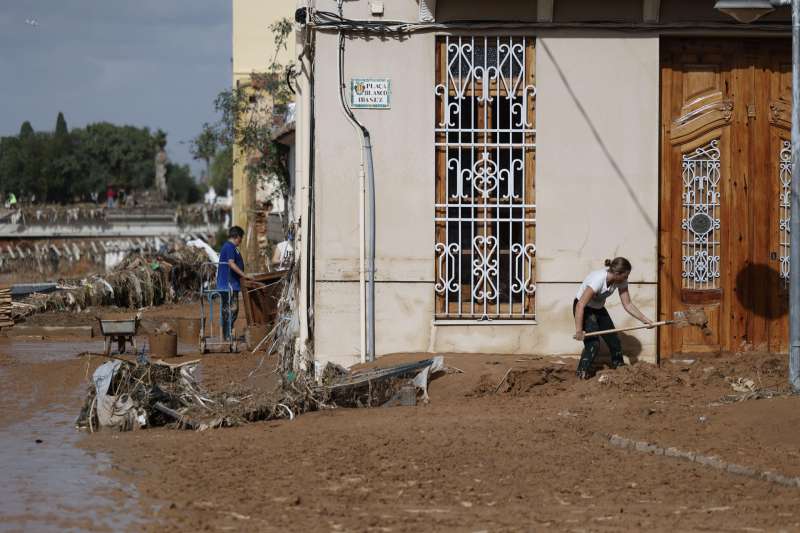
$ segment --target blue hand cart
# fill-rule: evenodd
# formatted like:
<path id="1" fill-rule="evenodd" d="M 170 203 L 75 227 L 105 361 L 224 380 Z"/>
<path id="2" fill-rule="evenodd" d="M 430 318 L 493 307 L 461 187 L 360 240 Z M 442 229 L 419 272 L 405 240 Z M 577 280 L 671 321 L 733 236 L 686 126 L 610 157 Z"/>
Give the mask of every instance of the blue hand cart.
<path id="1" fill-rule="evenodd" d="M 236 333 L 229 313 L 224 313 L 224 300 L 227 298 L 229 308 L 235 293 L 230 289 L 216 289 L 216 276 L 218 263 L 211 262 L 201 265 L 201 279 L 200 302 L 201 308 L 199 349 L 202 354 L 214 351 L 228 351 L 232 353 L 238 352 L 238 343 Z M 226 330 L 231 334 L 226 338 L 224 334 Z"/>

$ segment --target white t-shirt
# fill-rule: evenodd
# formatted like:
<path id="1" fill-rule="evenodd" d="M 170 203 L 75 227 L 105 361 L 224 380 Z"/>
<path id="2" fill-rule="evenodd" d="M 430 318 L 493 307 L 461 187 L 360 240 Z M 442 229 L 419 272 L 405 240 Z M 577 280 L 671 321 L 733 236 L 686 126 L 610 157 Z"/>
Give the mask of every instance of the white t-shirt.
<path id="1" fill-rule="evenodd" d="M 274 249 L 273 255 L 271 260 L 274 265 L 283 265 L 288 264 L 288 260 L 293 250 L 291 242 L 285 240 L 277 243 Z"/>
<path id="2" fill-rule="evenodd" d="M 594 290 L 594 294 L 587 304 L 588 307 L 599 309 L 604 307 L 606 299 L 618 289 L 623 289 L 628 287 L 628 282 L 617 284 L 607 285 L 607 278 L 608 270 L 602 269 L 590 273 L 581 284 L 575 298 L 580 300 L 586 288 L 590 287 Z"/>

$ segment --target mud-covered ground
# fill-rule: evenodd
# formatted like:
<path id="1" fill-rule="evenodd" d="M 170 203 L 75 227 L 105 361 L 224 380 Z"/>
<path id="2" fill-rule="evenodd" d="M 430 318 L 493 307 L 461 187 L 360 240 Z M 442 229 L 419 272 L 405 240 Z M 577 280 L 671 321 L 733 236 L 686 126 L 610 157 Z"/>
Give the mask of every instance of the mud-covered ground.
<path id="1" fill-rule="evenodd" d="M 270 421 L 237 428 L 196 432 L 159 429 L 75 436 L 72 431 L 40 438 L 43 423 L 67 425 L 79 410 L 85 381 L 101 358 L 75 357 L 98 341 L 0 340 L 0 442 L 18 439 L 11 452 L 0 452 L 0 467 L 21 454 L 13 482 L 18 484 L 14 505 L 0 503 L 3 527 L 55 531 L 68 527 L 87 530 L 136 529 L 182 531 L 520 531 L 642 531 L 800 531 L 800 489 L 686 460 L 611 446 L 610 434 L 716 458 L 760 472 L 767 471 L 790 478 L 800 474 L 800 397 L 785 395 L 786 356 L 750 354 L 664 363 L 661 368 L 642 363 L 615 371 L 603 370 L 592 380 L 580 383 L 573 376 L 576 360 L 565 358 L 444 354 L 446 363 L 463 371 L 441 375 L 431 382 L 428 406 L 311 412 L 291 421 Z M 205 355 L 202 374 L 208 388 L 244 382 L 261 361 L 261 355 Z M 54 482 L 25 483 L 27 462 L 40 476 L 49 469 L 57 474 Z M 84 458 L 70 457 L 72 470 L 51 464 L 68 446 Z M 757 390 L 778 392 L 776 398 L 745 399 L 748 378 Z M 379 366 L 427 356 L 408 354 L 381 358 Z M 268 360 L 252 378 L 271 387 Z M 65 500 L 56 489 L 61 486 L 88 497 Z M 60 479 L 71 476 L 87 480 L 76 488 Z M 45 413 L 62 413 L 61 418 L 41 419 Z"/>

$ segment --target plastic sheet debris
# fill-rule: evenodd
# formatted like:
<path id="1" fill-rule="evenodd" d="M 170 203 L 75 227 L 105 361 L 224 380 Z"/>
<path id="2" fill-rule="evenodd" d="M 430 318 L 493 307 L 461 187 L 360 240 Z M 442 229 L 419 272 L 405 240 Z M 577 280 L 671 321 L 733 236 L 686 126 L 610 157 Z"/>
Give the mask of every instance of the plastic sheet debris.
<path id="1" fill-rule="evenodd" d="M 95 370 L 85 402 L 76 422 L 77 427 L 87 429 L 92 432 L 102 427 L 125 431 L 136 429 L 146 426 L 159 426 L 174 422 L 174 417 L 166 414 L 157 408 L 156 403 L 177 411 L 197 403 L 203 404 L 205 400 L 197 384 L 195 373 L 198 361 L 193 361 L 172 365 L 159 361 L 141 364 L 119 359 L 115 359 L 104 363 Z"/>
<path id="2" fill-rule="evenodd" d="M 130 395 L 125 393 L 118 396 L 109 394 L 110 387 L 112 380 L 123 363 L 117 359 L 105 363 L 96 369 L 93 375 L 93 381 L 96 393 L 94 403 L 97 419 L 99 426 L 123 430 L 137 429 L 147 424 L 147 416 L 145 411 L 139 407 Z"/>
<path id="3" fill-rule="evenodd" d="M 729 379 L 729 382 L 733 390 L 739 393 L 747 393 L 754 392 L 757 388 L 755 383 L 752 379 L 739 377 L 737 378 Z"/>
<path id="4" fill-rule="evenodd" d="M 315 390 L 323 403 L 339 407 L 371 407 L 380 406 L 390 402 L 405 385 L 413 385 L 420 394 L 423 402 L 429 402 L 427 389 L 429 381 L 433 375 L 445 370 L 444 359 L 442 355 L 416 362 L 381 368 L 371 369 L 340 374 Z"/>
<path id="5" fill-rule="evenodd" d="M 186 242 L 186 245 L 192 247 L 197 248 L 203 250 L 207 257 L 210 262 L 217 263 L 219 262 L 219 255 L 209 244 L 204 241 L 200 239 L 194 239 Z"/>

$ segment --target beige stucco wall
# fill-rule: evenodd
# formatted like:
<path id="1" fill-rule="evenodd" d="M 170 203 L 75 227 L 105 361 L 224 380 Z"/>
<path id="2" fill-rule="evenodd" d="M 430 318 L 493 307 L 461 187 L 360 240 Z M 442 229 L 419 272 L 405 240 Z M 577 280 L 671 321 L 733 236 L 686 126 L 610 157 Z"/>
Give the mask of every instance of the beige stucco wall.
<path id="1" fill-rule="evenodd" d="M 571 302 L 580 280 L 591 270 L 601 267 L 604 257 L 627 255 L 634 264 L 631 288 L 635 303 L 650 317 L 656 314 L 658 164 L 658 39 L 633 37 L 576 38 L 572 37 L 541 37 L 537 42 L 537 284 L 535 325 L 434 325 L 433 318 L 434 71 L 434 34 L 416 34 L 401 41 L 348 39 L 345 66 L 345 83 L 352 77 L 387 77 L 392 79 L 392 110 L 355 110 L 372 134 L 377 185 L 377 240 L 376 349 L 379 355 L 396 352 L 476 352 L 522 354 L 577 354 L 582 346 L 572 339 Z M 358 239 L 358 138 L 340 110 L 337 93 L 336 35 L 318 33 L 316 65 L 316 231 L 314 337 L 316 358 L 350 365 L 359 360 Z M 646 360 L 655 359 L 655 332 L 645 331 L 624 339 L 629 352 Z M 615 297 L 610 309 L 619 326 L 635 324 L 624 312 Z"/>
<path id="2" fill-rule="evenodd" d="M 268 27 L 283 18 L 294 20 L 294 12 L 296 8 L 296 0 L 232 0 L 232 54 L 233 86 L 249 83 L 251 72 L 265 72 L 274 58 L 283 65 L 296 60 L 294 36 L 288 37 L 285 49 L 276 50 L 273 33 Z M 243 163 L 233 166 L 233 222 L 246 229 L 248 225 L 248 206 L 255 197 L 256 191 L 254 184 L 248 183 Z"/>
<path id="3" fill-rule="evenodd" d="M 419 8 L 416 0 L 383 0 L 384 12 L 383 16 L 373 16 L 370 7 L 370 0 L 344 0 L 343 5 L 343 14 L 344 18 L 357 20 L 381 20 L 404 21 L 416 21 L 418 17 Z M 314 8 L 319 11 L 337 12 L 337 0 L 312 0 Z"/>
<path id="4" fill-rule="evenodd" d="M 574 282 L 609 257 L 620 254 L 628 257 L 634 266 L 630 281 L 652 283 L 657 282 L 658 160 L 659 55 L 657 38 L 542 38 L 537 43 L 537 236 L 538 280 L 550 282 Z"/>
<path id="5" fill-rule="evenodd" d="M 252 71 L 260 72 L 265 70 L 275 53 L 275 47 L 273 35 L 269 29 L 270 25 L 285 17 L 294 20 L 294 12 L 296 8 L 296 0 L 232 0 L 233 46 L 233 75 L 249 75 Z M 289 38 L 287 42 L 287 49 L 278 52 L 278 60 L 283 64 L 295 58 L 295 42 L 293 38 Z"/>

